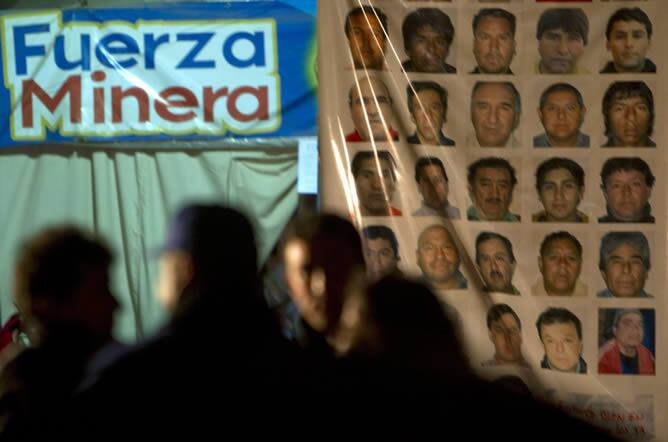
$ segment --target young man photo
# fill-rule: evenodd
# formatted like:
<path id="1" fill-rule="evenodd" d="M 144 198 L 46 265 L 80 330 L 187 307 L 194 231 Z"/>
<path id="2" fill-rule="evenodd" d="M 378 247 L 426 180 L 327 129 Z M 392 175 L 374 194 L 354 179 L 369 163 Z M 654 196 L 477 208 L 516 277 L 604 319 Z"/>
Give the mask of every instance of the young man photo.
<path id="1" fill-rule="evenodd" d="M 423 144 L 447 146 L 455 146 L 455 141 L 447 137 L 443 132 L 443 127 L 447 121 L 448 99 L 448 93 L 442 86 L 435 82 L 431 81 L 414 81 L 407 86 L 407 97 L 408 109 L 411 116 L 411 121 L 415 124 L 416 129 L 415 133 L 407 138 L 407 142 L 413 144 Z"/>
<path id="2" fill-rule="evenodd" d="M 620 73 L 656 73 L 656 66 L 652 60 L 647 57 L 647 53 L 650 48 L 653 29 L 650 19 L 642 9 L 636 7 L 632 8 L 620 8 L 609 18 L 606 29 L 606 48 L 611 54 L 612 60 L 607 63 L 600 72 L 605 74 Z"/>
<path id="3" fill-rule="evenodd" d="M 418 191 L 422 197 L 422 203 L 420 208 L 413 212 L 412 216 L 437 216 L 449 219 L 461 219 L 460 210 L 449 202 L 448 198 L 450 190 L 448 176 L 443 163 L 438 157 L 420 157 L 416 163 L 415 168 L 415 180 L 417 184 Z"/>
<path id="4" fill-rule="evenodd" d="M 588 216 L 577 209 L 583 198 L 585 188 L 584 171 L 580 165 L 568 158 L 555 157 L 543 161 L 536 170 L 536 187 L 538 198 L 545 209 L 531 215 L 533 222 L 557 222 L 584 223 L 588 222 Z"/>
<path id="5" fill-rule="evenodd" d="M 450 52 L 451 45 L 454 39 L 455 29 L 448 15 L 436 8 L 420 8 L 407 15 L 403 22 L 402 29 L 404 48 L 409 58 L 402 63 L 403 69 L 407 72 L 438 73 L 456 73 L 456 68 L 446 61 Z"/>
<path id="6" fill-rule="evenodd" d="M 495 349 L 494 355 L 488 360 L 482 362 L 482 367 L 491 367 L 505 365 L 514 365 L 522 367 L 527 367 L 528 365 L 522 353 L 522 326 L 520 318 L 514 310 L 507 304 L 495 304 L 488 311 L 486 320 L 489 338 Z"/>
<path id="7" fill-rule="evenodd" d="M 360 212 L 361 216 L 401 216 L 402 212 L 391 204 L 395 192 L 396 180 L 395 164 L 394 159 L 389 151 L 359 151 L 353 158 L 351 162 L 351 171 L 354 178 Z"/>
<path id="8" fill-rule="evenodd" d="M 346 18 L 344 30 L 349 46 L 355 69 L 378 70 L 382 70 L 385 63 L 385 56 L 387 28 L 387 16 L 378 8 L 364 5 L 360 7 L 353 8 L 348 14 Z"/>
<path id="9" fill-rule="evenodd" d="M 640 81 L 613 82 L 608 88 L 604 96 L 602 105 L 605 128 L 606 141 L 603 147 L 656 147 L 656 143 L 652 139 L 655 114 L 653 94 L 647 85 Z"/>

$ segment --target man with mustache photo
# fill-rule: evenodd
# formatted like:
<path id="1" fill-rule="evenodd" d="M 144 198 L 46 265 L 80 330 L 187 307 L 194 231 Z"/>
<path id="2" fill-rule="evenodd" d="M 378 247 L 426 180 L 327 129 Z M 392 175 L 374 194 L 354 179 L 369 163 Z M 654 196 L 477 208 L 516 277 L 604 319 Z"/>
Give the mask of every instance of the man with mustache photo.
<path id="1" fill-rule="evenodd" d="M 512 280 L 516 266 L 516 262 L 511 243 L 509 239 L 502 235 L 494 232 L 484 231 L 479 234 L 476 239 L 476 255 L 475 259 L 485 285 L 485 290 L 489 292 L 497 292 L 515 295 L 520 295 L 519 290 L 512 284 Z"/>
<path id="2" fill-rule="evenodd" d="M 520 222 L 520 216 L 510 212 L 509 208 L 512 201 L 512 194 L 517 181 L 515 170 L 507 160 L 499 157 L 480 158 L 469 166 L 468 171 L 469 194 L 473 203 L 467 210 L 468 220 L 477 221 L 493 221 Z"/>

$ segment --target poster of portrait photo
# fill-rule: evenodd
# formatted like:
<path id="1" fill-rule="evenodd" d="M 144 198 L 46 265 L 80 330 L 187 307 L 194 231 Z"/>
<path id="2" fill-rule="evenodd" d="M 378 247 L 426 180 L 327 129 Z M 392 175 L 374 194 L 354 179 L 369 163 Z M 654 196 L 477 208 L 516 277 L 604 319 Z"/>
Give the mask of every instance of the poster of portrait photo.
<path id="1" fill-rule="evenodd" d="M 668 36 L 668 27 L 657 25 L 668 19 L 668 3 L 659 0 L 521 1 L 334 0 L 320 4 L 320 192 L 322 209 L 349 217 L 361 232 L 371 280 L 395 273 L 419 280 L 433 290 L 448 311 L 456 311 L 470 366 L 488 380 L 539 396 L 566 412 L 627 440 L 668 440 L 668 421 L 654 418 L 668 412 L 668 367 L 664 365 L 666 350 L 666 249 L 668 228 L 666 182 L 668 128 L 663 123 L 666 113 L 668 56 L 659 46 Z"/>

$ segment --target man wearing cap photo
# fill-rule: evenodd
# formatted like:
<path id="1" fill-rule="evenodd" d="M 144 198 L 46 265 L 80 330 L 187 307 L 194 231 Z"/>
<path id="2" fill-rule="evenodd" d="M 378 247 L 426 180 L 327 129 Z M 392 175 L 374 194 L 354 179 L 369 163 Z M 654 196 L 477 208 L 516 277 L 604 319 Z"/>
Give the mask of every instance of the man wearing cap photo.
<path id="1" fill-rule="evenodd" d="M 630 309 L 617 309 L 614 316 L 611 329 L 610 338 L 599 349 L 599 360 L 598 373 L 603 374 L 655 375 L 655 362 L 653 354 L 643 343 L 645 335 L 645 318 L 640 309 Z"/>

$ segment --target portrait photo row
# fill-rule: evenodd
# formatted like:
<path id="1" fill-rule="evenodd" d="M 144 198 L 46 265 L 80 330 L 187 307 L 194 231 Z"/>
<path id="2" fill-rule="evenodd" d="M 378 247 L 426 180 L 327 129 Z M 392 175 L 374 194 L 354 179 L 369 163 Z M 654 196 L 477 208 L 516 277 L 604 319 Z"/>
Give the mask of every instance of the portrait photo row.
<path id="1" fill-rule="evenodd" d="M 384 142 L 409 145 L 428 145 L 465 148 L 608 148 L 657 148 L 653 134 L 657 112 L 652 87 L 644 81 L 616 81 L 597 84 L 594 91 L 585 80 L 557 81 L 533 79 L 520 85 L 518 81 L 476 80 L 455 81 L 411 80 L 403 87 L 403 80 L 387 80 L 388 73 L 355 78 L 339 108 L 340 115 L 349 115 L 349 123 L 344 124 L 345 130 L 344 141 L 348 143 Z"/>
<path id="2" fill-rule="evenodd" d="M 649 164 L 655 157 L 603 157 L 593 161 L 586 157 L 575 159 L 564 157 L 479 157 L 431 155 L 417 157 L 413 166 L 411 159 L 400 162 L 389 150 L 351 150 L 348 178 L 351 183 L 351 196 L 354 203 L 352 213 L 357 217 L 439 217 L 453 221 L 457 220 L 520 223 L 656 224 L 656 215 L 663 209 L 661 188 Z M 653 207 L 653 190 L 656 186 L 659 197 Z"/>
<path id="3" fill-rule="evenodd" d="M 467 290 L 518 296 L 525 295 L 563 297 L 633 298 L 654 299 L 654 293 L 663 296 L 660 290 L 661 275 L 651 272 L 653 263 L 656 268 L 664 263 L 663 256 L 651 256 L 650 240 L 657 236 L 655 232 L 627 231 L 602 232 L 595 241 L 583 235 L 584 229 L 575 234 L 565 230 L 551 231 L 542 230 L 501 233 L 487 230 L 477 231 L 474 238 L 460 241 L 451 228 L 441 223 L 433 223 L 420 230 L 415 242 L 406 243 L 407 235 L 399 235 L 393 227 L 385 224 L 366 225 L 360 230 L 369 279 L 376 280 L 388 275 L 403 274 L 416 277 L 435 291 L 450 291 Z M 531 280 L 525 276 L 539 275 Z"/>
<path id="4" fill-rule="evenodd" d="M 652 74 L 657 72 L 657 65 L 652 59 L 653 32 L 656 15 L 653 3 L 624 2 L 605 5 L 572 5 L 567 7 L 535 4 L 528 2 L 490 2 L 486 6 L 468 0 L 459 4 L 419 6 L 414 1 L 406 8 L 396 8 L 391 0 L 377 0 L 371 5 L 352 2 L 354 6 L 347 12 L 341 28 L 350 52 L 350 68 L 361 70 L 399 70 L 405 73 L 492 75 L 513 75 L 520 72 L 538 75 Z"/>

